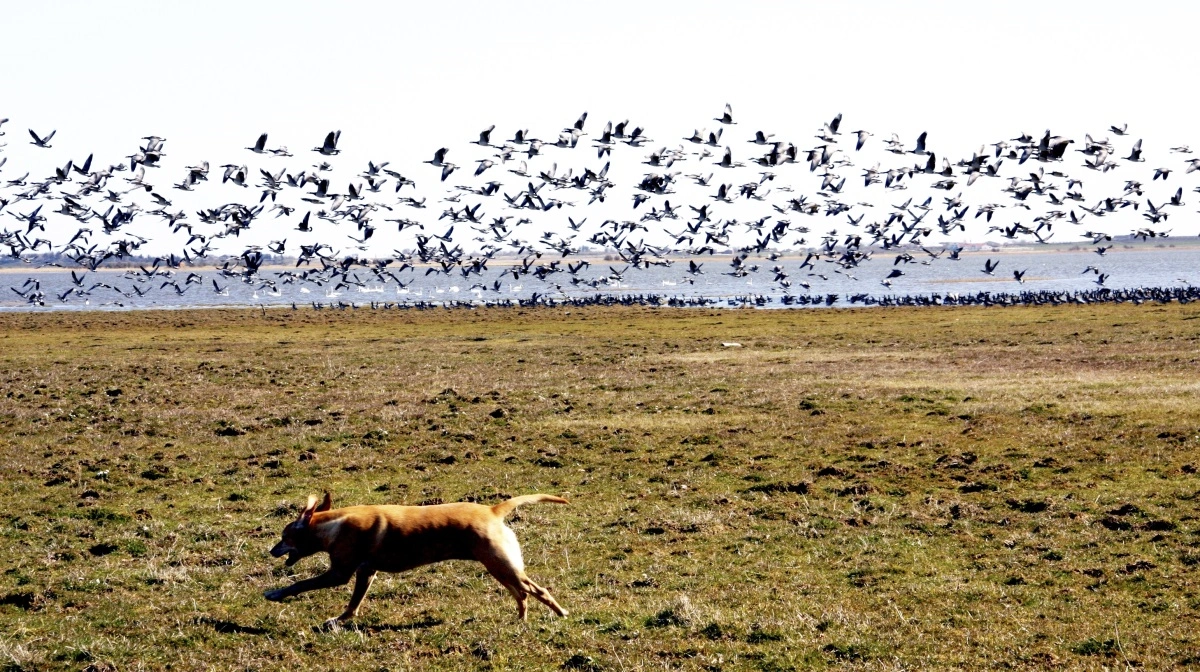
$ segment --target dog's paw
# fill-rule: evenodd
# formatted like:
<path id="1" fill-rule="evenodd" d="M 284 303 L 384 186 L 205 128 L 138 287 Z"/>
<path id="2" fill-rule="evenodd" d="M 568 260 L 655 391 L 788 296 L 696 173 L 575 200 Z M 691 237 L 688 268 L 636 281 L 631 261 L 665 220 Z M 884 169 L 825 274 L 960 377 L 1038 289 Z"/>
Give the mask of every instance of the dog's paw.
<path id="1" fill-rule="evenodd" d="M 322 623 L 320 630 L 327 632 L 337 632 L 341 631 L 343 623 L 339 617 L 335 617 L 327 620 Z"/>
<path id="2" fill-rule="evenodd" d="M 264 592 L 264 598 L 270 601 L 281 602 L 286 596 L 286 592 L 282 589 L 277 589 L 275 590 L 271 590 Z"/>

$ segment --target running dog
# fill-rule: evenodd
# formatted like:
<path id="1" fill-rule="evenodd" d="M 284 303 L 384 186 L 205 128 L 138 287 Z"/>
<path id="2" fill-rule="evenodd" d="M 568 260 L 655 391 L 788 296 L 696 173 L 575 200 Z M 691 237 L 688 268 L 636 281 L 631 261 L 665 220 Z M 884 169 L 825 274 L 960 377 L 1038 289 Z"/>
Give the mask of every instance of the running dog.
<path id="1" fill-rule="evenodd" d="M 525 575 L 522 553 L 514 532 L 504 524 L 504 518 L 520 505 L 540 502 L 569 503 L 565 498 L 543 494 L 522 495 L 489 507 L 469 502 L 423 506 L 365 505 L 333 509 L 329 492 L 320 503 L 311 495 L 299 518 L 284 528 L 281 541 L 269 551 L 276 558 L 287 556 L 286 565 L 290 567 L 303 558 L 323 551 L 330 555 L 330 569 L 319 576 L 263 593 L 266 600 L 277 601 L 312 590 L 345 585 L 353 575 L 357 579 L 346 611 L 326 623 L 331 625 L 353 619 L 377 572 L 398 572 L 454 558 L 482 562 L 491 575 L 516 599 L 519 619 L 526 619 L 526 597 L 532 595 L 561 617 L 568 614 L 546 590 Z"/>

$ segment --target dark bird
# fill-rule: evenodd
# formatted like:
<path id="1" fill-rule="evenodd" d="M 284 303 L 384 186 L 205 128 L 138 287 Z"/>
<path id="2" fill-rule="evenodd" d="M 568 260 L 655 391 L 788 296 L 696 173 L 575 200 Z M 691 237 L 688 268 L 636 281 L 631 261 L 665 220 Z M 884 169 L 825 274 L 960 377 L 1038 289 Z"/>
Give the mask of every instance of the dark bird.
<path id="1" fill-rule="evenodd" d="M 1131 150 L 1130 156 L 1126 157 L 1126 161 L 1137 162 L 1143 162 L 1141 144 L 1142 146 L 1142 140 L 1138 139 Z"/>
<path id="2" fill-rule="evenodd" d="M 491 147 L 490 138 L 491 134 L 495 128 L 495 124 L 494 123 L 479 133 L 478 139 L 472 143 L 486 147 Z"/>
<path id="3" fill-rule="evenodd" d="M 254 146 L 245 148 L 255 153 L 259 154 L 268 153 L 265 147 L 268 136 L 268 133 L 262 133 L 258 138 Z M 334 143 L 336 145 L 336 138 Z"/>
<path id="4" fill-rule="evenodd" d="M 721 117 L 713 118 L 717 121 L 724 124 L 735 124 L 732 114 L 732 110 L 731 105 L 727 103 L 724 109 L 724 113 Z"/>
<path id="5" fill-rule="evenodd" d="M 340 139 L 341 130 L 329 132 L 325 138 L 323 145 L 320 147 L 314 147 L 313 151 L 317 152 L 323 155 L 329 156 L 338 154 L 341 151 L 336 147 Z M 265 142 L 265 135 L 259 139 Z"/>
<path id="6" fill-rule="evenodd" d="M 56 133 L 56 130 L 52 130 L 48 135 L 43 138 L 38 136 L 32 129 L 29 129 L 29 133 L 32 138 L 31 144 L 43 148 L 51 148 L 50 142 Z"/>
<path id="7" fill-rule="evenodd" d="M 927 154 L 926 146 L 927 132 L 922 132 L 918 137 L 915 149 L 911 151 L 913 154 L 922 155 Z"/>

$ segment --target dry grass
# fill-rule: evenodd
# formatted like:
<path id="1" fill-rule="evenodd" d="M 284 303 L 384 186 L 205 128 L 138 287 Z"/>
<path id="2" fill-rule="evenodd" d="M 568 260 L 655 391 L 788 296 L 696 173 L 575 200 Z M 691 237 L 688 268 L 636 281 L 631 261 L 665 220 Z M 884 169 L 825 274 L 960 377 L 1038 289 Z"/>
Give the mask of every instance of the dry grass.
<path id="1" fill-rule="evenodd" d="M 592 669 L 1163 668 L 1200 662 L 1200 527 L 1196 522 L 1200 487 L 1200 307 L 1124 305 L 1033 309 L 742 311 L 579 309 L 399 312 L 226 311 L 0 315 L 4 386 L 0 419 L 6 442 L 0 458 L 0 669 Z M 377 579 L 356 627 L 333 633 L 312 628 L 344 607 L 349 589 L 316 592 L 278 605 L 260 597 L 293 575 L 265 553 L 304 496 L 326 488 L 342 503 L 484 500 L 535 491 L 567 494 L 574 506 L 524 508 L 514 519 L 532 575 L 574 613 L 563 621 L 535 609 L 528 624 L 516 624 L 511 599 L 476 566 L 457 562 Z M 323 558 L 293 568 L 302 577 L 320 570 Z"/>

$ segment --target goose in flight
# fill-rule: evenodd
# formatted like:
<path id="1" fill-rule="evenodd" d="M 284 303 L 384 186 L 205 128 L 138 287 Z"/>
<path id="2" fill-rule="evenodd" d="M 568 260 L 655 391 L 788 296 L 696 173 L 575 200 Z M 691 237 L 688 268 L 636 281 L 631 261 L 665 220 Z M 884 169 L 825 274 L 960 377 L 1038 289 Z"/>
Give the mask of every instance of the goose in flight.
<path id="1" fill-rule="evenodd" d="M 436 167 L 442 167 L 445 162 L 445 157 L 449 150 L 448 148 L 442 147 L 436 151 L 432 160 L 424 161 L 424 163 L 427 163 Z"/>
<path id="2" fill-rule="evenodd" d="M 491 134 L 495 128 L 495 124 L 494 123 L 479 133 L 479 138 L 472 143 L 486 147 L 491 147 L 490 138 Z"/>
<path id="3" fill-rule="evenodd" d="M 726 147 L 723 157 L 720 161 L 713 164 L 726 168 L 744 167 L 744 164 L 740 162 L 734 162 L 732 158 L 732 152 L 730 147 Z"/>
<path id="4" fill-rule="evenodd" d="M 564 132 L 570 134 L 573 130 L 582 134 L 583 130 L 588 114 L 585 110 L 570 129 L 564 129 Z"/>
<path id="5" fill-rule="evenodd" d="M 521 177 L 530 177 L 526 161 L 520 161 L 517 168 L 509 168 L 508 172 L 515 174 Z"/>
<path id="6" fill-rule="evenodd" d="M 268 152 L 265 147 L 268 136 L 268 133 L 262 133 L 258 138 L 254 145 L 255 146 L 245 148 L 257 154 L 263 154 Z"/>
<path id="7" fill-rule="evenodd" d="M 866 138 L 870 137 L 874 134 L 864 130 L 858 130 L 853 133 L 856 137 L 856 142 L 855 151 L 860 151 L 864 144 L 865 144 Z"/>
<path id="8" fill-rule="evenodd" d="M 722 117 L 714 118 L 714 120 L 724 124 L 729 124 L 731 125 L 736 123 L 733 119 L 731 105 L 727 103 L 724 109 L 724 113 Z"/>
<path id="9" fill-rule="evenodd" d="M 922 132 L 918 137 L 916 147 L 912 152 L 913 154 L 920 155 L 928 154 L 926 147 L 927 132 Z"/>
<path id="10" fill-rule="evenodd" d="M 312 231 L 310 224 L 311 211 L 307 212 L 299 223 L 296 229 L 298 231 L 307 233 Z"/>
<path id="11" fill-rule="evenodd" d="M 323 155 L 329 156 L 338 154 L 341 151 L 337 148 L 337 144 L 340 139 L 341 130 L 329 132 L 326 137 L 322 146 L 313 148 L 313 151 L 317 152 Z"/>
<path id="12" fill-rule="evenodd" d="M 838 113 L 826 126 L 826 130 L 832 135 L 839 135 L 839 129 L 843 117 L 842 113 Z"/>
<path id="13" fill-rule="evenodd" d="M 1135 142 L 1129 157 L 1125 157 L 1127 161 L 1136 162 L 1145 162 L 1141 155 L 1142 153 L 1142 140 L 1140 139 Z"/>
<path id="14" fill-rule="evenodd" d="M 998 267 L 999 261 L 994 261 L 988 258 L 985 262 L 985 266 L 982 272 L 988 275 L 994 275 L 994 270 Z"/>
<path id="15" fill-rule="evenodd" d="M 755 132 L 755 138 L 747 142 L 759 145 L 773 144 L 770 140 L 770 138 L 774 137 L 774 134 L 767 134 L 760 130 Z M 697 141 L 695 136 L 688 139 L 694 142 Z M 704 140 L 700 139 L 701 143 Z"/>
<path id="16" fill-rule="evenodd" d="M 50 142 L 56 133 L 56 130 L 52 130 L 48 135 L 43 138 L 38 136 L 32 129 L 29 129 L 29 133 L 32 138 L 31 144 L 41 148 L 51 148 Z"/>

